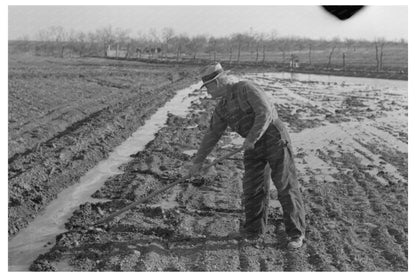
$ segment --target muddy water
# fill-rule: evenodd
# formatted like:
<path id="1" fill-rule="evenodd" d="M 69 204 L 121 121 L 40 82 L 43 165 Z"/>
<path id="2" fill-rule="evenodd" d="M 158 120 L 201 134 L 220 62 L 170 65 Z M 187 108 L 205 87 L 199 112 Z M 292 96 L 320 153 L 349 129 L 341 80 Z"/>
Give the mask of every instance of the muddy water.
<path id="1" fill-rule="evenodd" d="M 373 78 L 356 77 L 336 76 L 330 75 L 308 74 L 297 73 L 283 72 L 278 72 L 276 73 L 265 73 L 259 74 L 257 73 L 247 74 L 247 76 L 254 76 L 258 78 L 264 77 L 268 78 L 292 80 L 300 81 L 305 82 L 322 82 L 333 83 L 335 82 L 339 84 L 345 83 L 367 85 L 375 86 L 380 87 L 386 87 L 403 89 L 407 90 L 407 86 L 408 82 L 400 80 L 379 79 Z"/>
<path id="2" fill-rule="evenodd" d="M 110 153 L 109 158 L 101 162 L 85 174 L 80 180 L 80 182 L 61 192 L 55 200 L 48 205 L 43 213 L 38 216 L 30 225 L 9 241 L 8 251 L 9 271 L 27 271 L 33 260 L 41 254 L 46 252 L 53 246 L 56 235 L 65 231 L 64 224 L 78 206 L 86 202 L 92 202 L 97 201 L 90 197 L 95 191 L 101 187 L 108 178 L 114 175 L 123 173 L 117 168 L 122 164 L 126 163 L 131 160 L 130 155 L 138 152 L 144 149 L 146 144 L 154 139 L 154 135 L 164 126 L 168 117 L 168 113 L 183 116 L 187 113 L 192 101 L 198 100 L 201 94 L 192 93 L 202 85 L 198 83 L 182 90 L 178 91 L 174 98 L 157 111 L 152 117 L 129 138 L 122 144 L 116 148 Z"/>

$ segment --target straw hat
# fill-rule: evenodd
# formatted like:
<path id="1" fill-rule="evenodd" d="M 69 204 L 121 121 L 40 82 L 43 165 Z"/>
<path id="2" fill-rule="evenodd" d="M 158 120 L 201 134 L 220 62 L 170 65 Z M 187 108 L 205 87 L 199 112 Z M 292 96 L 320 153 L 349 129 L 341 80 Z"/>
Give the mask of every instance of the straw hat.
<path id="1" fill-rule="evenodd" d="M 201 87 L 201 89 L 206 85 L 211 82 L 215 80 L 220 76 L 229 72 L 229 70 L 225 71 L 223 69 L 220 63 L 216 63 L 214 64 L 208 65 L 201 69 L 200 74 L 203 84 Z"/>

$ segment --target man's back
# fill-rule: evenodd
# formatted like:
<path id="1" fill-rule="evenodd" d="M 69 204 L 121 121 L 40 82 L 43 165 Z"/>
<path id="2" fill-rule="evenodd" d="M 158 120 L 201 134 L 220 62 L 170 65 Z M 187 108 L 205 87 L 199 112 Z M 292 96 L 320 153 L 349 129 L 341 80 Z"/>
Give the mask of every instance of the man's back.
<path id="1" fill-rule="evenodd" d="M 255 83 L 248 81 L 242 81 L 228 86 L 227 93 L 220 101 L 217 105 L 214 114 L 227 124 L 232 130 L 238 133 L 243 137 L 247 137 L 250 131 L 253 127 L 259 129 L 267 128 L 266 124 L 271 122 L 277 118 L 277 113 L 273 105 L 266 95 L 263 89 Z M 256 122 L 256 116 L 259 120 Z M 256 123 L 258 126 L 252 126 Z M 213 122 L 215 125 L 215 117 Z"/>

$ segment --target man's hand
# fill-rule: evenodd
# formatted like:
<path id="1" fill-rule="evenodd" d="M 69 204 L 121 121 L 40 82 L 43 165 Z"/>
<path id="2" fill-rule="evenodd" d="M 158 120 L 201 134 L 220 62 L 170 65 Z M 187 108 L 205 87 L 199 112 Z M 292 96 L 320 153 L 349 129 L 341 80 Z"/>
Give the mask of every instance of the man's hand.
<path id="1" fill-rule="evenodd" d="M 255 143 L 251 141 L 249 141 L 246 139 L 243 144 L 244 151 L 249 150 L 251 150 L 255 148 Z"/>

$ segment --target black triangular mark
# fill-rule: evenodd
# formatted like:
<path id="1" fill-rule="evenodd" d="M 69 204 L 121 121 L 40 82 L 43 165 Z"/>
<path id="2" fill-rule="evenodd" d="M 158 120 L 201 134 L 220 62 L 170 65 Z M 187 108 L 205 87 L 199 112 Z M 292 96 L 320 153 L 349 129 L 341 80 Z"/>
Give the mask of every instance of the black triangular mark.
<path id="1" fill-rule="evenodd" d="M 352 6 L 322 6 L 324 9 L 341 20 L 345 20 L 348 19 L 365 6 L 354 6 L 350 5 Z"/>

